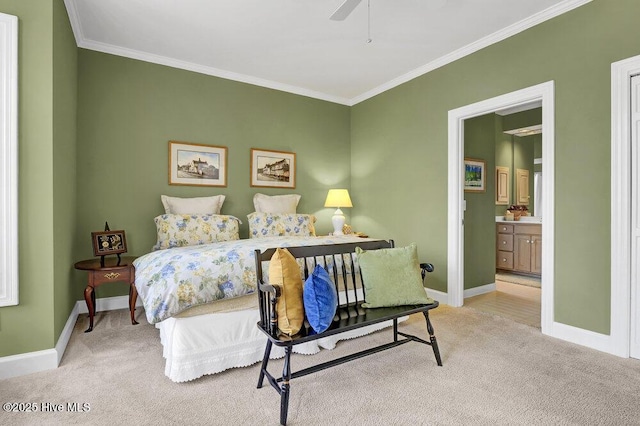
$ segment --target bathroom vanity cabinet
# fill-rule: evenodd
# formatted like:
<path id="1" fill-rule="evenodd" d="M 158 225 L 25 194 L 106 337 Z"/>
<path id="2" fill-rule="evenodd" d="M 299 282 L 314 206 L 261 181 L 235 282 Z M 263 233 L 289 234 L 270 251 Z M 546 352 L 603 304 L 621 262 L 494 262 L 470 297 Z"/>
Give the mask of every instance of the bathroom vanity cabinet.
<path id="1" fill-rule="evenodd" d="M 541 272 L 542 250 L 542 228 L 541 224 L 524 223 L 506 223 L 502 222 L 496 224 L 496 267 L 497 269 L 533 275 L 540 276 Z"/>

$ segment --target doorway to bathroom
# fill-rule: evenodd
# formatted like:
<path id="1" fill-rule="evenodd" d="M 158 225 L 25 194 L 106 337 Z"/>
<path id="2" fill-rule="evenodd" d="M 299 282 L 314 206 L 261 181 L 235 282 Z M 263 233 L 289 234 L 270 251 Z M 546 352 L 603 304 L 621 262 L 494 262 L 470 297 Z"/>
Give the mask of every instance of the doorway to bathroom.
<path id="1" fill-rule="evenodd" d="M 483 191 L 470 190 L 466 181 L 464 195 L 466 207 L 464 214 L 465 224 L 464 233 L 465 305 L 474 309 L 505 317 L 540 329 L 541 289 L 542 190 L 540 186 L 542 173 L 542 112 L 541 101 L 515 106 L 464 120 L 464 147 L 465 167 L 472 159 L 485 165 L 486 173 Z"/>
<path id="2" fill-rule="evenodd" d="M 540 313 L 539 326 L 546 335 L 553 322 L 553 252 L 554 222 L 553 218 L 554 168 L 553 148 L 554 138 L 554 82 L 548 82 L 449 111 L 449 144 L 448 253 L 448 303 L 453 306 L 462 306 L 471 297 L 496 290 L 495 274 L 496 250 L 496 204 L 485 204 L 483 213 L 479 215 L 466 215 L 472 201 L 465 191 L 465 124 L 467 120 L 515 108 L 528 109 L 535 105 L 541 107 L 542 121 L 541 125 L 542 153 L 541 158 L 545 168 L 544 178 L 541 182 L 541 210 L 544 223 L 540 225 L 544 232 L 535 240 L 541 245 L 540 259 L 532 259 L 541 266 Z M 487 166 L 487 160 L 496 152 L 494 147 L 483 154 L 485 158 L 474 158 L 478 160 L 484 160 L 485 191 L 489 191 L 492 199 L 496 188 L 495 175 L 495 159 Z M 486 247 L 471 254 L 465 243 L 467 228 L 471 228 L 477 220 L 484 223 L 475 227 L 480 233 Z M 483 277 L 477 282 L 471 282 L 470 275 L 465 272 L 465 268 L 473 268 L 466 264 L 467 259 L 478 260 L 482 263 L 481 269 Z M 533 186 L 522 186 L 521 197 L 533 196 L 534 172 L 529 175 L 529 183 Z M 523 182 L 516 180 L 512 185 L 517 189 Z M 512 177 L 518 170 L 510 170 Z M 468 154 L 477 157 L 473 151 Z M 492 260 L 479 260 L 485 257 Z M 486 211 L 494 213 L 488 216 Z M 533 231 L 530 236 L 536 236 Z"/>

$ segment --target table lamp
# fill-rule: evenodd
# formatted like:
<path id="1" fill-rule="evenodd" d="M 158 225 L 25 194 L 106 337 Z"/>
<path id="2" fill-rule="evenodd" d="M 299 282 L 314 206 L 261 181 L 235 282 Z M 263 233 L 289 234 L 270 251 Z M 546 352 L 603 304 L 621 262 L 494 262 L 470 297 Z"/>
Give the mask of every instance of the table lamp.
<path id="1" fill-rule="evenodd" d="M 345 217 L 341 209 L 345 207 L 353 207 L 349 194 L 347 189 L 330 189 L 327 196 L 324 206 L 327 207 L 336 207 L 337 209 L 332 218 L 332 222 L 334 229 L 333 235 L 344 235 L 343 231 L 343 227 L 345 223 Z"/>

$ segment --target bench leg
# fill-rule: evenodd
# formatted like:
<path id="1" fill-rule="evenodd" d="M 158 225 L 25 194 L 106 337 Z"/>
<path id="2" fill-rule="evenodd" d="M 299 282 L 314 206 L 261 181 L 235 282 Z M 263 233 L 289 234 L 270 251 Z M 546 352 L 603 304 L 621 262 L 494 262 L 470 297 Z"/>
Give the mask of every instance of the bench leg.
<path id="1" fill-rule="evenodd" d="M 442 366 L 442 363 L 440 354 L 435 335 L 434 330 L 429 318 L 428 311 L 423 312 L 426 319 L 428 333 L 429 333 L 431 345 L 437 362 L 437 366 Z"/>
<path id="2" fill-rule="evenodd" d="M 268 340 L 266 345 L 262 363 L 258 382 L 257 388 L 261 388 L 262 387 L 264 378 L 272 347 L 272 343 L 271 340 Z"/>
<path id="3" fill-rule="evenodd" d="M 284 426 L 286 424 L 288 412 L 289 395 L 291 375 L 290 356 L 291 356 L 292 348 L 290 345 L 285 348 L 285 356 L 282 377 L 281 396 L 280 419 L 280 424 Z"/>
<path id="4" fill-rule="evenodd" d="M 398 340 L 398 321 L 396 317 L 394 320 L 393 318 L 393 332 L 394 342 L 397 342 Z"/>

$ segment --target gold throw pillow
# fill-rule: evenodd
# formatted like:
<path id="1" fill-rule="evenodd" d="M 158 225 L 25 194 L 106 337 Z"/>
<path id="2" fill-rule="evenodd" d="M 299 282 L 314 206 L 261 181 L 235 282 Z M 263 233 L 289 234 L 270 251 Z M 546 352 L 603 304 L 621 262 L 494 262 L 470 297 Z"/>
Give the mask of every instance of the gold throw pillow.
<path id="1" fill-rule="evenodd" d="M 278 248 L 272 257 L 269 264 L 269 284 L 280 287 L 281 293 L 276 306 L 278 318 L 278 327 L 282 333 L 293 335 L 299 332 L 304 322 L 303 291 L 302 279 L 299 265 L 287 249 Z"/>

